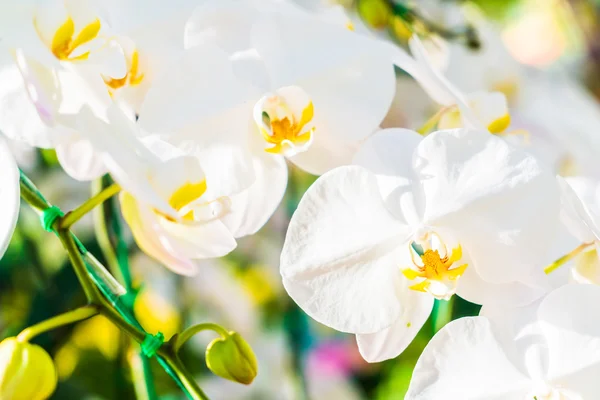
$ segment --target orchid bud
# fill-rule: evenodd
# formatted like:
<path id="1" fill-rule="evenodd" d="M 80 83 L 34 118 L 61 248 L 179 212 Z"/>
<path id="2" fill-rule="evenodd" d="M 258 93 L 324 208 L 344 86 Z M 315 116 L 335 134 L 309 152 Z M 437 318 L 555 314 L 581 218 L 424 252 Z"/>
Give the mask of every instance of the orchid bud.
<path id="1" fill-rule="evenodd" d="M 55 367 L 51 358 L 47 352 L 39 346 L 25 342 L 18 341 L 15 337 L 11 337 L 0 342 L 0 399 L 23 400 L 43 400 L 49 398 L 56 388 L 57 380 L 57 375 Z"/>
<path id="2" fill-rule="evenodd" d="M 384 0 L 360 0 L 358 3 L 358 12 L 361 17 L 371 28 L 382 29 L 388 26 L 389 21 L 393 14 L 390 5 Z"/>
<path id="3" fill-rule="evenodd" d="M 253 381 L 257 374 L 257 362 L 255 354 L 248 343 L 236 332 L 231 331 L 224 337 L 220 337 L 212 341 L 207 348 L 206 353 L 206 362 L 209 369 L 215 374 L 223 378 L 248 385 Z"/>

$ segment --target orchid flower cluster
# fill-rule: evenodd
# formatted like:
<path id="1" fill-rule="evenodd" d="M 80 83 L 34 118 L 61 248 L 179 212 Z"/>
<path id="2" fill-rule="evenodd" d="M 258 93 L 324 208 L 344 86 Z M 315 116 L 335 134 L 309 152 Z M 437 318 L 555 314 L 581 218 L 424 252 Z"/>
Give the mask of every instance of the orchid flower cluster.
<path id="1" fill-rule="evenodd" d="M 596 159 L 600 146 L 591 129 L 575 116 L 565 116 L 567 106 L 580 101 L 583 118 L 600 124 L 600 111 L 567 80 L 553 80 L 524 69 L 503 52 L 490 28 L 481 19 L 474 25 L 481 37 L 481 49 L 475 53 L 418 20 L 419 14 L 394 2 L 380 1 L 376 10 L 313 2 L 265 0 L 89 1 L 67 0 L 0 1 L 0 130 L 8 139 L 0 141 L 0 254 L 5 252 L 17 222 L 21 198 L 41 214 L 46 228 L 60 236 L 90 302 L 88 306 L 32 327 L 0 345 L 0 398 L 49 398 L 57 383 L 48 354 L 28 340 L 47 330 L 101 313 L 139 342 L 147 357 L 158 355 L 191 398 L 206 398 L 176 355 L 181 345 L 197 332 L 210 328 L 221 335 L 207 349 L 208 367 L 223 378 L 249 384 L 258 371 L 252 349 L 240 335 L 214 324 L 200 324 L 153 346 L 149 337 L 111 303 L 110 295 L 98 289 L 97 272 L 109 273 L 96 263 L 90 274 L 89 260 L 69 230 L 76 221 L 117 194 L 122 215 L 140 249 L 178 275 L 203 274 L 199 260 L 225 256 L 236 248 L 238 239 L 258 232 L 278 208 L 286 191 L 290 167 L 319 176 L 303 196 L 288 226 L 279 267 L 286 292 L 308 316 L 330 328 L 355 335 L 360 355 L 370 363 L 395 358 L 405 350 L 428 319 L 435 304 L 458 296 L 482 307 L 480 315 L 451 321 L 434 336 L 417 362 L 406 399 L 593 399 L 600 396 L 600 316 L 593 305 L 600 302 L 600 184 Z M 99 180 L 108 173 L 112 182 L 80 207 L 64 215 L 45 201 L 17 166 L 8 144 L 16 142 L 55 151 L 64 172 L 79 181 Z M 403 16 L 404 46 L 377 29 L 396 12 Z M 398 73 L 408 75 L 421 94 L 415 96 L 396 83 Z M 563 85 L 564 99 L 538 93 Z M 35 387 L 23 383 L 24 378 L 40 383 Z M 28 359 L 39 360 L 36 366 L 26 365 Z"/>

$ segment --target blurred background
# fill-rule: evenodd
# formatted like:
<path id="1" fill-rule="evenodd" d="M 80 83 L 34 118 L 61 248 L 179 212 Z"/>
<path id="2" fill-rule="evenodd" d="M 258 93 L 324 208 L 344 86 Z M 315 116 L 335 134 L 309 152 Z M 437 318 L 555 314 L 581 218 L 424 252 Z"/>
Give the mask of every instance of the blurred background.
<path id="1" fill-rule="evenodd" d="M 358 354 L 354 336 L 333 331 L 311 320 L 289 299 L 282 286 L 278 270 L 279 255 L 289 219 L 303 193 L 315 178 L 290 166 L 292 172 L 285 199 L 271 220 L 258 234 L 241 240 L 238 249 L 225 258 L 201 262 L 200 274 L 193 278 L 176 276 L 139 251 L 125 227 L 121 230 L 116 201 L 105 204 L 105 219 L 110 226 L 112 244 L 126 247 L 129 254 L 135 295 L 131 299 L 136 316 L 148 332 L 161 331 L 168 337 L 183 327 L 196 323 L 211 321 L 240 332 L 253 347 L 259 362 L 259 375 L 250 387 L 215 378 L 204 366 L 204 349 L 215 333 L 208 332 L 197 336 L 185 349 L 184 360 L 211 399 L 329 399 L 403 399 L 414 365 L 427 342 L 445 323 L 458 317 L 478 314 L 478 307 L 455 296 L 448 302 L 438 302 L 432 315 L 410 347 L 396 359 L 378 364 L 367 364 Z M 447 74 L 460 87 L 470 85 L 464 75 L 487 74 L 494 65 L 504 78 L 514 73 L 515 79 L 503 79 L 496 88 L 505 92 L 518 115 L 520 104 L 511 100 L 522 83 L 520 71 L 553 73 L 577 83 L 578 89 L 590 94 L 586 107 L 593 108 L 592 115 L 599 113 L 594 99 L 600 92 L 600 0 L 483 0 L 455 2 L 422 0 L 405 3 L 438 27 L 450 30 L 473 26 L 476 36 L 450 38 L 450 59 Z M 16 232 L 7 253 L 0 261 L 0 339 L 15 335 L 27 326 L 83 304 L 86 300 L 57 238 L 41 229 L 37 216 L 24 204 Z M 134 375 L 144 366 L 137 362 L 126 338 L 101 316 L 42 335 L 34 340 L 52 354 L 58 369 L 60 382 L 53 399 L 135 399 Z M 68 211 L 90 196 L 90 185 L 71 180 L 60 168 L 52 151 L 33 149 L 11 143 L 20 165 L 50 202 Z M 389 126 L 420 126 L 434 106 L 408 77 L 398 70 L 398 93 L 385 124 Z M 413 22 L 390 13 L 383 0 L 344 1 L 346 6 L 355 8 L 369 27 L 403 44 Z M 75 232 L 88 248 L 100 261 L 105 262 L 94 228 L 94 218 L 90 215 L 76 225 Z M 151 366 L 160 399 L 180 399 L 183 395 L 154 360 Z M 538 96 L 546 97 L 549 92 L 559 102 L 564 93 L 559 88 Z M 542 112 L 536 116 L 543 121 L 552 117 Z M 460 54 L 461 60 L 453 66 L 453 54 Z M 590 122 L 589 130 L 600 124 L 600 120 Z M 503 63 L 496 62 L 499 53 Z"/>

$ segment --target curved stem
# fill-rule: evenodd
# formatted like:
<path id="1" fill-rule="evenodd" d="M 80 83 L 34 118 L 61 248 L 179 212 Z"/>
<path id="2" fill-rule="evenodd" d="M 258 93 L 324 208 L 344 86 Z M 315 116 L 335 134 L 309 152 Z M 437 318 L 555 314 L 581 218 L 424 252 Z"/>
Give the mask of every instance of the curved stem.
<path id="1" fill-rule="evenodd" d="M 214 323 L 201 323 L 188 328 L 179 334 L 174 336 L 173 339 L 174 341 L 172 345 L 173 351 L 177 354 L 180 348 L 192 337 L 196 334 L 202 331 L 211 330 L 217 333 L 224 339 L 229 335 L 228 331 L 219 325 Z"/>
<path id="2" fill-rule="evenodd" d="M 575 257 L 579 254 L 589 249 L 594 245 L 593 241 L 592 243 L 583 243 L 581 244 L 570 252 L 554 261 L 553 263 L 544 268 L 544 273 L 549 274 L 557 269 Z"/>
<path id="3" fill-rule="evenodd" d="M 177 355 L 170 355 L 165 358 L 167 362 L 171 367 L 180 379 L 182 384 L 190 395 L 193 400 L 210 400 L 207 396 L 203 391 L 198 385 L 193 377 L 189 372 L 185 366 L 178 357 Z"/>
<path id="4" fill-rule="evenodd" d="M 97 206 L 101 204 L 119 192 L 122 188 L 117 184 L 115 183 L 104 189 L 86 201 L 78 207 L 65 215 L 60 221 L 59 228 L 63 229 L 67 229 Z"/>
<path id="5" fill-rule="evenodd" d="M 17 340 L 21 342 L 27 342 L 41 334 L 59 327 L 82 321 L 99 314 L 97 306 L 88 305 L 56 316 L 29 327 L 24 330 L 17 336 Z"/>

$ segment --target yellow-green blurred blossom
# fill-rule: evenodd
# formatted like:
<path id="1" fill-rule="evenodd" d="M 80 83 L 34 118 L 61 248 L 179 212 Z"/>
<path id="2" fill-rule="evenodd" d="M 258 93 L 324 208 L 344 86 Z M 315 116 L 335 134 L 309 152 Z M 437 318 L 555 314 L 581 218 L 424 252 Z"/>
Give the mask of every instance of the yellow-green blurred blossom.
<path id="1" fill-rule="evenodd" d="M 212 341 L 209 345 L 206 351 L 206 362 L 209 369 L 215 374 L 223 378 L 248 385 L 253 381 L 257 374 L 258 367 L 256 357 L 253 351 L 247 342 L 237 333 L 232 331 L 228 333 L 227 338 L 220 337 Z"/>
<path id="2" fill-rule="evenodd" d="M 80 349 L 76 346 L 69 342 L 62 347 L 56 352 L 55 357 L 55 364 L 57 372 L 58 378 L 62 381 L 64 381 L 71 377 L 76 368 L 80 358 Z"/>
<path id="3" fill-rule="evenodd" d="M 52 359 L 46 351 L 37 345 L 18 341 L 12 336 L 0 342 L 0 400 L 43 400 L 48 398 L 55 390 L 57 382 L 57 374 Z"/>
<path id="4" fill-rule="evenodd" d="M 58 350 L 55 357 L 55 363 L 59 379 L 66 380 L 71 376 L 80 360 L 82 350 L 96 349 L 106 358 L 112 360 L 116 358 L 119 350 L 119 339 L 120 331 L 103 316 L 97 316 L 81 323 L 76 326 L 70 341 Z"/>
<path id="5" fill-rule="evenodd" d="M 260 265 L 255 265 L 243 271 L 240 277 L 244 288 L 256 305 L 264 305 L 275 297 L 277 284 L 269 270 L 268 267 Z"/>
<path id="6" fill-rule="evenodd" d="M 136 317 L 145 330 L 149 332 L 162 332 L 167 340 L 180 330 L 181 322 L 181 317 L 177 309 L 166 300 L 155 292 L 148 290 L 144 290 L 138 296 L 134 305 L 134 313 Z"/>
<path id="7" fill-rule="evenodd" d="M 390 26 L 390 30 L 393 36 L 397 39 L 407 42 L 411 37 L 413 33 L 408 24 L 401 18 L 397 16 L 393 16 L 391 20 Z"/>
<path id="8" fill-rule="evenodd" d="M 377 29 L 385 28 L 388 24 L 393 14 L 390 5 L 384 0 L 359 0 L 357 6 L 358 12 L 362 19 L 370 26 Z"/>
<path id="9" fill-rule="evenodd" d="M 115 359 L 118 353 L 119 339 L 120 331 L 103 316 L 98 316 L 80 324 L 75 328 L 72 339 L 73 344 L 82 349 L 97 349 L 108 359 Z"/>

